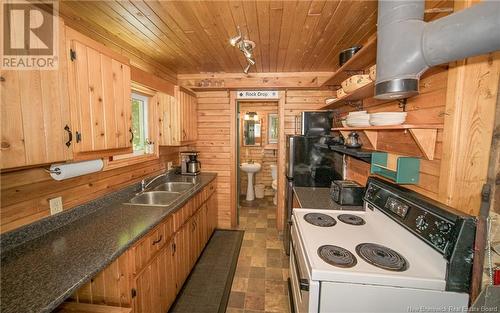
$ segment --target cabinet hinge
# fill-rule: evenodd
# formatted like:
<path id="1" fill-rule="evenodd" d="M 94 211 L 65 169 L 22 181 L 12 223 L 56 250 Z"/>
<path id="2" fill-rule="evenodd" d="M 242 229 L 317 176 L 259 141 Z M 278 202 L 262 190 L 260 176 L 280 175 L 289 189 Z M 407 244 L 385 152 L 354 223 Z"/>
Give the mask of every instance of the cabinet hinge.
<path id="1" fill-rule="evenodd" d="M 77 58 L 76 51 L 72 49 L 71 49 L 70 50 L 70 57 L 71 61 L 77 60 L 75 59 Z"/>
<path id="2" fill-rule="evenodd" d="M 132 298 L 135 298 L 137 296 L 137 292 L 135 288 L 132 288 L 131 293 Z"/>

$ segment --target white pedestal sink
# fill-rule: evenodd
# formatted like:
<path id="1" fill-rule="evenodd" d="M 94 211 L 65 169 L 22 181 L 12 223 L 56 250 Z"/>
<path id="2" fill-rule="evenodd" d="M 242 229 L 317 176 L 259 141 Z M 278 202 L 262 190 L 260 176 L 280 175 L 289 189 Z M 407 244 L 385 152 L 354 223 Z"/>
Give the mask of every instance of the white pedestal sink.
<path id="1" fill-rule="evenodd" d="M 241 163 L 240 166 L 241 170 L 242 170 L 248 174 L 248 179 L 247 190 L 246 199 L 247 201 L 251 201 L 255 199 L 254 188 L 253 180 L 254 174 L 255 173 L 261 170 L 261 165 L 258 163 Z"/>

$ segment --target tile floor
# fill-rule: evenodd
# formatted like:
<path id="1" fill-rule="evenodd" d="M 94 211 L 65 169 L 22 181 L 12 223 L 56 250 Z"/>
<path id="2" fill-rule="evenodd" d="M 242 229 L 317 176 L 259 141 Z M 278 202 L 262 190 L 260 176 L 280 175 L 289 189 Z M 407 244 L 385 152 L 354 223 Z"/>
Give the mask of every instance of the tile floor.
<path id="1" fill-rule="evenodd" d="M 276 228 L 276 208 L 272 202 L 272 197 L 266 197 L 262 199 L 256 199 L 250 203 L 244 200 L 240 200 L 240 220 L 239 229 L 244 229 L 245 233 L 226 313 L 276 312 L 281 313 L 289 312 L 288 288 L 287 284 L 288 274 L 288 258 L 284 252 L 282 240 Z"/>

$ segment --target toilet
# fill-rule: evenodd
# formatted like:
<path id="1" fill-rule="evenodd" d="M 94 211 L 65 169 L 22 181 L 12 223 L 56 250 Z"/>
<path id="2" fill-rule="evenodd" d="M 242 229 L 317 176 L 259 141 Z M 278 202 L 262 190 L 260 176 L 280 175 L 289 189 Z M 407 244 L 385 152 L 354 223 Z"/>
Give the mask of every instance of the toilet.
<path id="1" fill-rule="evenodd" d="M 274 205 L 277 205 L 277 185 L 278 187 L 277 181 L 278 183 L 277 176 L 277 165 L 275 164 L 271 164 L 270 167 L 271 168 L 272 182 L 271 186 L 274 191 L 274 195 L 273 200 Z"/>

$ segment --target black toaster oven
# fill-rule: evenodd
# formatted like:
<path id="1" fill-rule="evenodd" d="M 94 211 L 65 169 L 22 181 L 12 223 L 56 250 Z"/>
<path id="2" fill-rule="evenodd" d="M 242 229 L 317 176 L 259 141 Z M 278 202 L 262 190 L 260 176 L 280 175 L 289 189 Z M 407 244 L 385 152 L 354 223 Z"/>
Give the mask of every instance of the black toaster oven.
<path id="1" fill-rule="evenodd" d="M 348 205 L 359 206 L 363 204 L 363 199 L 365 191 L 365 188 L 359 184 L 353 181 L 349 180 L 335 180 L 331 183 L 330 192 L 331 198 L 337 203 L 341 205 Z"/>

